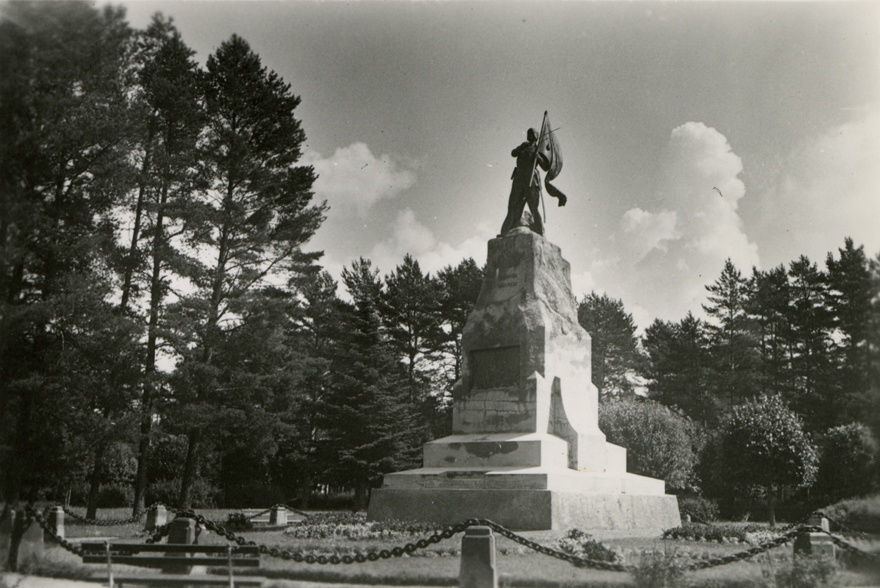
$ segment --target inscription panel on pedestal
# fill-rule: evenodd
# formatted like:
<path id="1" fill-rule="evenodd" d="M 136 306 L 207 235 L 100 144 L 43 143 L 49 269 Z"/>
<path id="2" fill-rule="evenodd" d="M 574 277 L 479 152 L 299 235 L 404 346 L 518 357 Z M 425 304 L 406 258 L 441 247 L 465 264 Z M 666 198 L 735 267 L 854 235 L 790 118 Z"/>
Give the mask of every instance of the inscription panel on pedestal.
<path id="1" fill-rule="evenodd" d="M 472 379 L 472 388 L 483 389 L 489 389 L 516 386 L 519 380 L 520 362 L 520 354 L 519 345 L 502 347 L 488 349 L 472 350 L 470 357 L 470 364 Z"/>

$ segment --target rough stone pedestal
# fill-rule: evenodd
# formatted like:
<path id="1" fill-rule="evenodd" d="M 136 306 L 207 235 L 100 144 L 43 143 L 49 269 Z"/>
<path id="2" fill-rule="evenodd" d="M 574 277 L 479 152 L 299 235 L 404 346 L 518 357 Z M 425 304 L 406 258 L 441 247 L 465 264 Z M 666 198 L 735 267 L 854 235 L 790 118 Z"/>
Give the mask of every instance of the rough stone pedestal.
<path id="1" fill-rule="evenodd" d="M 590 336 L 577 322 L 576 303 L 571 291 L 569 263 L 562 258 L 559 248 L 526 228 L 517 228 L 489 242 L 487 270 L 478 300 L 466 324 L 462 340 L 462 375 L 453 392 L 453 435 L 425 444 L 422 468 L 385 475 L 383 487 L 373 492 L 368 515 L 371 520 L 410 519 L 450 524 L 472 517 L 489 519 L 513 529 L 617 528 L 664 529 L 681 524 L 676 498 L 665 494 L 664 481 L 626 473 L 626 449 L 608 443 L 598 426 L 598 394 L 591 382 Z"/>

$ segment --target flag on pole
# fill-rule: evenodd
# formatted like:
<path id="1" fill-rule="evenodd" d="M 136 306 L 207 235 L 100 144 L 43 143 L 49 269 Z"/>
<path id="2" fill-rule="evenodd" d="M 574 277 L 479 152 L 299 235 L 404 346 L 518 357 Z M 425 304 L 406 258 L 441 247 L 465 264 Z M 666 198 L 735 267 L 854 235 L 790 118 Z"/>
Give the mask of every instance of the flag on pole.
<path id="1" fill-rule="evenodd" d="M 562 153 L 555 133 L 552 129 L 547 111 L 545 111 L 538 143 L 538 152 L 543 154 L 547 158 L 548 164 L 546 168 L 542 165 L 546 172 L 545 179 L 545 187 L 549 195 L 559 199 L 559 206 L 565 206 L 568 197 L 549 182 L 555 179 L 561 171 L 563 166 L 563 162 Z"/>

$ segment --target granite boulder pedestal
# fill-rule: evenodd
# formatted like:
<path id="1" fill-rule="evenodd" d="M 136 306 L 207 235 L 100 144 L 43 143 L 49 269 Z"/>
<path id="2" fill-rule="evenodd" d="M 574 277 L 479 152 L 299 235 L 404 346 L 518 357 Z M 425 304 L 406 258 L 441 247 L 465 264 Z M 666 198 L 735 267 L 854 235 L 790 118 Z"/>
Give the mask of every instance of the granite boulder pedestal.
<path id="1" fill-rule="evenodd" d="M 477 303 L 467 321 L 462 340 L 462 375 L 453 392 L 453 435 L 426 443 L 422 468 L 385 475 L 382 487 L 373 491 L 368 512 L 370 520 L 418 520 L 449 524 L 472 518 L 485 518 L 515 530 L 563 529 L 577 527 L 588 529 L 664 529 L 681 524 L 676 497 L 666 494 L 664 481 L 626 473 L 626 449 L 607 442 L 598 425 L 598 394 L 591 382 L 590 336 L 577 322 L 576 304 L 571 288 L 569 265 L 557 246 L 523 226 L 489 242 L 487 270 Z"/>

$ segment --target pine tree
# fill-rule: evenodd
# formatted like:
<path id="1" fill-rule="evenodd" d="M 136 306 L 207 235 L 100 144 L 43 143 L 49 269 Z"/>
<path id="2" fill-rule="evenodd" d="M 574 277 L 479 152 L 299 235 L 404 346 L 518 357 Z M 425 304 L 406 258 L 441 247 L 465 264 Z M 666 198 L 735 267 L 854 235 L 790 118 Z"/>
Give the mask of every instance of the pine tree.
<path id="1" fill-rule="evenodd" d="M 107 310 L 105 303 L 108 261 L 114 245 L 115 223 L 111 212 L 130 181 L 126 139 L 129 122 L 124 82 L 130 34 L 120 9 L 107 8 L 100 13 L 85 2 L 49 3 L 16 2 L 5 5 L 0 30 L 0 176 L 0 410 L 7 459 L 3 466 L 7 501 L 18 501 L 24 482 L 33 477 L 41 449 L 53 442 L 66 444 L 64 423 L 48 423 L 44 416 L 51 405 L 70 406 L 85 412 L 94 409 L 110 418 L 112 412 L 98 406 L 105 401 L 81 394 L 72 383 L 94 368 L 88 361 L 72 362 L 73 372 L 58 371 L 73 336 L 80 342 Z M 109 317 L 96 333 L 128 327 L 110 325 Z M 98 316 L 84 316 L 82 309 L 93 310 Z M 30 484 L 30 498 L 35 498 L 36 486 Z M 123 386 L 124 377 L 110 381 Z"/>
<path id="2" fill-rule="evenodd" d="M 293 112 L 301 101 L 275 72 L 268 71 L 243 39 L 234 35 L 206 60 L 205 95 L 207 129 L 201 154 L 212 180 L 205 197 L 201 228 L 195 233 L 199 248 L 211 252 L 214 261 L 194 276 L 199 292 L 181 301 L 192 317 L 197 337 L 194 345 L 182 349 L 187 376 L 181 380 L 195 406 L 210 401 L 219 376 L 214 356 L 238 310 L 248 297 L 268 284 L 267 279 L 284 272 L 295 274 L 304 270 L 318 257 L 300 249 L 322 223 L 325 205 L 312 205 L 311 186 L 315 178 L 312 167 L 296 166 L 305 136 Z M 181 504 L 189 505 L 200 453 L 200 437 L 206 426 L 204 411 L 195 410 L 188 435 L 189 447 L 181 489 Z"/>
<path id="3" fill-rule="evenodd" d="M 752 331 L 747 309 L 751 286 L 728 258 L 720 276 L 713 284 L 705 286 L 709 293 L 708 303 L 702 307 L 714 321 L 709 323 L 710 339 L 710 351 L 713 359 L 716 381 L 713 392 L 724 402 L 731 406 L 754 396 L 760 388 L 760 361 L 756 339 Z"/>
<path id="4" fill-rule="evenodd" d="M 417 416 L 404 386 L 408 376 L 406 366 L 399 361 L 385 333 L 380 312 L 382 284 L 370 262 L 362 258 L 343 270 L 343 279 L 353 303 L 341 303 L 339 344 L 331 375 L 331 385 L 322 407 L 323 425 L 326 434 L 324 449 L 330 474 L 338 481 L 355 489 L 355 500 L 358 507 L 365 506 L 369 488 L 379 483 L 382 474 L 415 465 L 422 433 L 419 429 Z"/>
<path id="5" fill-rule="evenodd" d="M 441 322 L 437 311 L 439 294 L 437 283 L 430 275 L 423 273 L 418 262 L 411 255 L 405 254 L 403 262 L 385 277 L 381 308 L 390 342 L 406 365 L 412 403 L 421 401 L 432 377 L 433 366 L 438 354 L 437 342 L 440 338 Z"/>
<path id="6" fill-rule="evenodd" d="M 804 419 L 809 431 L 825 430 L 837 423 L 843 404 L 835 382 L 831 335 L 833 316 L 828 305 L 827 278 L 806 256 L 800 256 L 798 260 L 791 262 L 789 272 L 791 295 L 788 312 L 790 338 L 789 345 L 794 383 L 794 391 L 790 404 Z"/>
<path id="7" fill-rule="evenodd" d="M 140 403 L 141 421 L 133 510 L 137 512 L 144 507 L 151 432 L 154 418 L 155 389 L 162 384 L 156 365 L 161 331 L 160 317 L 165 313 L 171 273 L 187 277 L 198 261 L 181 246 L 181 241 L 192 236 L 190 226 L 200 207 L 193 194 L 204 185 L 196 144 L 204 124 L 204 114 L 200 104 L 201 92 L 198 67 L 192 58 L 195 53 L 183 43 L 179 33 L 170 22 L 157 15 L 142 35 L 138 55 L 138 106 L 143 112 L 144 121 L 140 126 L 140 164 L 138 184 L 132 210 L 133 222 L 128 251 L 124 260 L 120 310 L 127 311 L 132 289 L 142 274 L 148 296 L 147 329 L 143 390 Z"/>
<path id="8" fill-rule="evenodd" d="M 437 438 L 451 434 L 452 422 L 451 394 L 455 384 L 461 377 L 462 359 L 462 336 L 468 318 L 476 303 L 483 282 L 483 271 L 472 258 L 466 258 L 456 266 L 447 266 L 438 272 L 436 280 L 439 291 L 439 298 L 437 308 L 437 315 L 441 328 L 434 333 L 437 338 L 431 345 L 438 351 L 437 368 L 441 375 L 442 390 L 437 390 L 436 406 L 431 415 L 430 422 L 433 437 Z"/>
<path id="9" fill-rule="evenodd" d="M 780 393 L 786 398 L 790 398 L 793 390 L 793 383 L 790 358 L 787 342 L 791 339 L 789 331 L 788 314 L 790 291 L 786 269 L 781 265 L 765 272 L 754 269 L 752 279 L 753 289 L 747 305 L 748 313 L 757 329 L 761 359 L 761 378 L 762 390 L 766 393 Z"/>
<path id="10" fill-rule="evenodd" d="M 676 406 L 686 415 L 699 422 L 708 423 L 716 422 L 722 411 L 723 403 L 711 393 L 710 386 L 713 374 L 709 352 L 709 341 L 706 324 L 689 313 L 678 324 L 657 320 L 646 329 L 643 344 L 648 357 L 644 374 L 648 380 L 648 388 L 651 398 L 670 406 Z"/>
<path id="11" fill-rule="evenodd" d="M 864 253 L 864 247 L 855 248 L 852 238 L 846 238 L 844 248 L 838 250 L 839 260 L 829 253 L 826 260 L 829 310 L 832 315 L 835 329 L 839 336 L 834 346 L 840 373 L 838 377 L 841 392 L 845 397 L 864 392 L 868 388 L 869 354 L 869 331 L 871 323 L 871 310 L 872 298 L 875 293 L 872 287 L 868 260 Z"/>
<path id="12" fill-rule="evenodd" d="M 621 300 L 611 298 L 604 294 L 599 295 L 592 291 L 578 305 L 578 322 L 591 335 L 592 351 L 592 382 L 597 388 L 601 398 L 620 397 L 631 396 L 634 392 L 633 378 L 640 366 L 641 358 L 638 347 L 638 340 L 635 334 L 636 328 L 631 314 L 626 312 Z"/>

